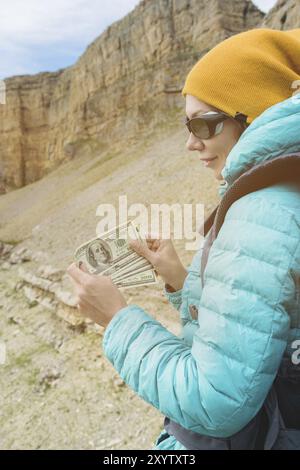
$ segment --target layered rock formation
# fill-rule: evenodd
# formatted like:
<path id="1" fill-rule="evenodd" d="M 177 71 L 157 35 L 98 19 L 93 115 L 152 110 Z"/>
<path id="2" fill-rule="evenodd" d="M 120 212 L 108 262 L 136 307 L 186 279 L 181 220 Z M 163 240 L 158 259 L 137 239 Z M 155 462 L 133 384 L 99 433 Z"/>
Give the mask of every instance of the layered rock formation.
<path id="1" fill-rule="evenodd" d="M 31 76 L 17 76 L 6 79 L 6 104 L 0 106 L 0 194 L 38 180 L 63 162 L 84 153 L 104 152 L 109 149 L 127 146 L 151 131 L 168 117 L 172 120 L 172 111 L 183 107 L 181 91 L 187 72 L 198 59 L 220 41 L 233 34 L 259 26 L 264 16 L 249 0 L 210 0 L 143 0 L 134 10 L 121 20 L 111 25 L 92 43 L 73 66 L 52 73 L 46 72 Z"/>
<path id="2" fill-rule="evenodd" d="M 59 317 L 71 325 L 83 331 L 89 326 L 97 332 L 102 329 L 97 325 L 92 325 L 92 321 L 79 315 L 77 311 L 73 309 L 77 307 L 77 299 L 73 292 L 70 291 L 70 280 L 68 275 L 62 270 L 53 267 L 49 265 L 41 265 L 33 272 L 23 267 L 23 264 L 35 260 L 36 255 L 25 247 L 21 248 L 0 241 L 0 266 L 1 270 L 6 271 L 10 270 L 13 265 L 19 265 L 18 272 L 18 280 L 13 287 L 17 291 L 22 290 L 27 302 L 29 308 L 33 307 L 39 304 L 53 312 Z"/>
<path id="3" fill-rule="evenodd" d="M 300 0 L 278 0 L 274 7 L 271 9 L 264 19 L 262 23 L 262 27 L 268 27 L 273 29 L 282 30 L 287 30 L 296 28 L 300 28 Z"/>

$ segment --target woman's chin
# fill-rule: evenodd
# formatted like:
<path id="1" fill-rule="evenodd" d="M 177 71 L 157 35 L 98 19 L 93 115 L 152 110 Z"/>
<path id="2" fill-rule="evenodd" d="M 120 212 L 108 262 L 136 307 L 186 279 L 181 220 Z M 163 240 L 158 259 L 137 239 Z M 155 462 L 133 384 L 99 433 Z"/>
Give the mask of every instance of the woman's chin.
<path id="1" fill-rule="evenodd" d="M 215 178 L 220 181 L 224 179 L 221 173 L 216 171 L 215 174 Z"/>

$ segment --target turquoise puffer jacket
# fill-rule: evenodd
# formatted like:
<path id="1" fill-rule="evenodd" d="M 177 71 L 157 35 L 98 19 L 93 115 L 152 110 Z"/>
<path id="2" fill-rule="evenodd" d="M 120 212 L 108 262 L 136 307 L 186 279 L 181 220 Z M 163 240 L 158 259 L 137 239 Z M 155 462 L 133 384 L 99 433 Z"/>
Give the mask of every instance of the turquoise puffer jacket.
<path id="1" fill-rule="evenodd" d="M 273 382 L 283 354 L 290 355 L 294 352 L 293 341 L 300 338 L 300 193 L 290 185 L 276 185 L 243 196 L 229 208 L 222 227 L 210 251 L 205 273 L 205 284 L 202 290 L 199 274 L 202 248 L 195 254 L 182 289 L 174 293 L 164 293 L 180 314 L 182 329 L 180 336 L 173 335 L 141 307 L 133 304 L 119 310 L 105 330 L 102 344 L 104 353 L 125 382 L 141 397 L 171 419 L 195 432 L 216 437 L 227 437 L 241 430 L 259 411 Z M 220 196 L 244 172 L 254 165 L 287 153 L 300 151 L 300 94 L 269 108 L 251 123 L 229 154 L 222 174 L 228 187 L 220 187 Z M 184 450 L 184 446 L 163 430 L 156 440 L 153 449 Z M 198 319 L 193 320 L 188 307 L 193 304 L 199 309 Z"/>

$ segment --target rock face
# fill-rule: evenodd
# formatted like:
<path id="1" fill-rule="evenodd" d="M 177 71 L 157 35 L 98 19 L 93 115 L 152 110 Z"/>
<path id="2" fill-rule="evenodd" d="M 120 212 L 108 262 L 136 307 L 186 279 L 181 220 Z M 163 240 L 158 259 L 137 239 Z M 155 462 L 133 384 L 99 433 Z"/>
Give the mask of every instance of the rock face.
<path id="1" fill-rule="evenodd" d="M 75 158 L 81 154 L 105 152 L 109 148 L 121 148 L 150 133 L 156 126 L 163 123 L 167 116 L 172 119 L 172 111 L 183 107 L 181 92 L 186 74 L 195 62 L 215 45 L 231 35 L 260 26 L 264 16 L 249 0 L 210 0 L 143 0 L 132 12 L 106 29 L 86 50 L 73 66 L 51 73 L 47 72 L 34 75 L 17 76 L 6 79 L 6 104 L 0 104 L 0 194 L 36 181 L 65 161 Z"/>
<path id="2" fill-rule="evenodd" d="M 296 28 L 300 28 L 300 0 L 279 0 L 273 8 L 269 12 L 264 19 L 262 23 L 262 27 L 266 27 L 279 30 L 287 30 Z"/>

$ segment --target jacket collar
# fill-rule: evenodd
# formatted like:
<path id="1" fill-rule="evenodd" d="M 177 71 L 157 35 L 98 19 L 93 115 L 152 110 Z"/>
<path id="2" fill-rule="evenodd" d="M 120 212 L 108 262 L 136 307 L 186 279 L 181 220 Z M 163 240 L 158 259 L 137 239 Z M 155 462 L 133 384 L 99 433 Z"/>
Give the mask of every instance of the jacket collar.
<path id="1" fill-rule="evenodd" d="M 221 198 L 222 198 L 225 193 L 227 190 L 229 185 L 227 181 L 225 180 L 223 181 L 219 184 L 219 186 L 218 191 Z"/>
<path id="2" fill-rule="evenodd" d="M 300 147 L 300 134 L 299 130 L 300 114 L 300 93 L 270 107 L 254 120 L 243 133 L 238 141 L 232 149 L 227 157 L 225 165 L 221 173 L 225 181 L 219 185 L 219 194 L 222 197 L 235 180 L 242 174 L 254 166 L 269 160 L 271 160 L 280 155 L 299 151 Z"/>

